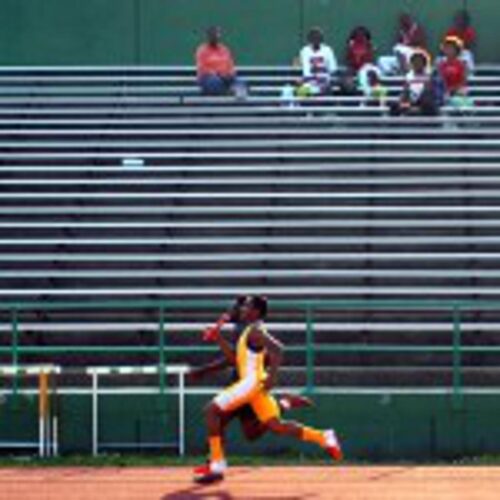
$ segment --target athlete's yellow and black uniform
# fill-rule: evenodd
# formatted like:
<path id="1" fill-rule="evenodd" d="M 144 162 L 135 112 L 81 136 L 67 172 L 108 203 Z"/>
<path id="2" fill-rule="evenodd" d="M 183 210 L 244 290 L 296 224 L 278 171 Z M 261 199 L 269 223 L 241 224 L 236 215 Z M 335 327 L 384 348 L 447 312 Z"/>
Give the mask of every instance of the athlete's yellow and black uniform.
<path id="1" fill-rule="evenodd" d="M 224 412 L 232 412 L 248 404 L 252 409 L 259 420 L 264 423 L 280 416 L 279 405 L 273 396 L 262 387 L 267 377 L 265 366 L 266 349 L 262 349 L 258 351 L 251 348 L 248 344 L 248 336 L 253 329 L 258 328 L 265 331 L 264 325 L 259 322 L 247 326 L 239 337 L 236 348 L 236 366 L 238 377 L 237 381 L 218 394 L 214 400 L 215 404 Z"/>

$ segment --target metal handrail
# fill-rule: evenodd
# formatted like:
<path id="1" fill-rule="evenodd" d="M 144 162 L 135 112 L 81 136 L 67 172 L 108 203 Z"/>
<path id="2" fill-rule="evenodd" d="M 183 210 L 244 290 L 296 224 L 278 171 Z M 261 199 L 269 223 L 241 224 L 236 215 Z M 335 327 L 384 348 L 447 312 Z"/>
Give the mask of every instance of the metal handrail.
<path id="1" fill-rule="evenodd" d="M 274 309 L 300 309 L 305 315 L 306 342 L 301 345 L 295 345 L 288 348 L 291 352 L 303 352 L 306 356 L 306 367 L 307 389 L 314 390 L 314 361 L 316 352 L 359 353 L 438 353 L 451 354 L 453 363 L 453 393 L 456 399 L 460 400 L 462 393 L 462 365 L 461 358 L 464 353 L 500 353 L 500 346 L 463 346 L 461 339 L 461 313 L 468 310 L 500 309 L 500 301 L 473 301 L 425 300 L 313 300 L 275 300 L 272 305 Z M 165 337 L 167 330 L 165 314 L 174 309 L 210 309 L 221 308 L 227 305 L 226 301 L 203 300 L 172 300 L 168 301 L 154 300 L 120 301 L 81 301 L 39 303 L 34 301 L 0 302 L 0 309 L 11 311 L 12 317 L 12 345 L 0 347 L 0 354 L 12 354 L 12 362 L 15 367 L 23 354 L 91 353 L 96 354 L 137 353 L 158 353 L 159 363 L 164 365 L 166 353 L 205 353 L 214 351 L 214 346 L 166 346 Z M 156 309 L 160 312 L 158 346 L 51 346 L 47 347 L 19 345 L 19 321 L 21 313 L 31 310 L 62 310 L 75 308 L 84 310 L 91 309 L 124 309 L 137 308 Z M 450 345 L 382 345 L 318 344 L 314 343 L 314 312 L 324 308 L 350 310 L 379 310 L 384 309 L 449 311 L 451 316 L 452 341 Z"/>

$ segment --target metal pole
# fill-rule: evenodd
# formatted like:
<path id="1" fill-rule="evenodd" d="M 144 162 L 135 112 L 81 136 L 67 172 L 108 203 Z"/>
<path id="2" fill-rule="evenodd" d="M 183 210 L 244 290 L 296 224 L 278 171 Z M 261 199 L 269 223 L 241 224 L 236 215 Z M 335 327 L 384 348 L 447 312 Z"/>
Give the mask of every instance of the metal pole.
<path id="1" fill-rule="evenodd" d="M 18 310 L 14 309 L 12 312 L 12 364 L 15 371 L 14 372 L 12 383 L 13 385 L 13 394 L 17 396 L 19 385 L 19 374 L 17 369 L 19 362 L 19 323 Z"/>
<path id="2" fill-rule="evenodd" d="M 94 370 L 91 375 L 92 377 L 92 448 L 93 456 L 98 456 L 98 373 Z"/>
<path id="3" fill-rule="evenodd" d="M 39 415 L 39 447 L 38 445 L 39 452 L 39 456 L 42 457 L 44 456 L 44 422 L 43 418 Z"/>
<path id="4" fill-rule="evenodd" d="M 51 406 L 52 414 L 52 455 L 57 456 L 59 452 L 58 419 L 58 398 L 57 381 L 58 371 L 55 367 L 51 373 L 52 375 L 50 387 L 52 398 L 51 397 L 52 402 Z"/>
<path id="5" fill-rule="evenodd" d="M 315 360 L 314 343 L 314 331 L 312 309 L 310 305 L 308 305 L 306 311 L 306 386 L 307 392 L 313 392 L 315 383 L 314 378 L 314 364 Z"/>
<path id="6" fill-rule="evenodd" d="M 159 357 L 159 381 L 160 393 L 162 396 L 165 394 L 166 382 L 165 359 L 165 312 L 162 306 L 159 311 L 159 337 L 158 341 Z"/>
<path id="7" fill-rule="evenodd" d="M 180 370 L 178 375 L 179 379 L 179 454 L 182 458 L 185 454 L 185 374 L 183 370 Z"/>
<path id="8" fill-rule="evenodd" d="M 52 452 L 53 456 L 58 456 L 59 452 L 59 443 L 58 438 L 59 440 L 58 431 L 58 418 L 55 414 L 53 417 L 52 424 L 52 434 L 53 432 L 52 441 L 53 439 L 52 444 L 53 445 Z"/>
<path id="9" fill-rule="evenodd" d="M 165 349 L 165 312 L 163 306 L 159 310 L 159 331 L 158 333 L 159 337 L 158 341 L 159 349 L 159 363 L 158 367 L 159 385 L 158 408 L 160 416 L 161 425 L 163 425 L 165 429 L 168 428 L 167 418 L 164 407 L 166 403 L 165 399 L 166 385 Z"/>
<path id="10" fill-rule="evenodd" d="M 453 311 L 453 395 L 454 401 L 457 406 L 460 406 L 462 399 L 462 362 L 461 327 L 461 323 L 460 310 L 458 306 L 454 306 Z"/>

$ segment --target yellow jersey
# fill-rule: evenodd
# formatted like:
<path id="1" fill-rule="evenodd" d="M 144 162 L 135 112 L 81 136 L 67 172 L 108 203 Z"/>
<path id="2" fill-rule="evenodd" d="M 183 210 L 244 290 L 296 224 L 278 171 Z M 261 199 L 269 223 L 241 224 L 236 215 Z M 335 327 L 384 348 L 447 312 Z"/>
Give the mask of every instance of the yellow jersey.
<path id="1" fill-rule="evenodd" d="M 238 340 L 236 350 L 236 362 L 238 375 L 240 379 L 253 378 L 258 382 L 262 382 L 266 379 L 267 375 L 265 368 L 265 363 L 266 349 L 257 352 L 249 348 L 247 340 L 250 332 L 257 327 L 265 332 L 265 327 L 260 323 L 255 324 L 248 325 L 243 331 Z"/>

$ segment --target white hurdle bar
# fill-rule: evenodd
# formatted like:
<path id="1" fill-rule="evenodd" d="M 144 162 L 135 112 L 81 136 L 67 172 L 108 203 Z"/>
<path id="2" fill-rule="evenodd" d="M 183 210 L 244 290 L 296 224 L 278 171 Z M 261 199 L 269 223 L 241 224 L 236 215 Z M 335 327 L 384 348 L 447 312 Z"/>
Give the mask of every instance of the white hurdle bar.
<path id="1" fill-rule="evenodd" d="M 109 375 L 157 375 L 161 373 L 161 367 L 157 366 L 109 366 L 87 367 L 85 372 L 92 378 L 92 451 L 94 456 L 97 456 L 99 452 L 99 403 L 98 399 L 99 391 L 99 377 Z M 185 452 L 185 377 L 189 370 L 188 365 L 169 365 L 164 367 L 164 373 L 167 375 L 176 375 L 178 378 L 178 451 L 180 456 L 184 456 Z"/>
<path id="2" fill-rule="evenodd" d="M 39 400 L 39 432 L 38 451 L 40 457 L 57 456 L 59 447 L 58 440 L 58 416 L 54 413 L 50 422 L 50 413 L 46 402 L 41 401 L 42 395 L 40 389 L 40 381 L 38 394 Z M 0 376 L 13 377 L 21 375 L 38 376 L 38 377 L 52 375 L 57 375 L 61 373 L 61 367 L 54 365 L 0 365 Z M 47 399 L 50 395 L 50 384 L 47 388 Z M 46 407 L 46 411 L 41 410 Z"/>

